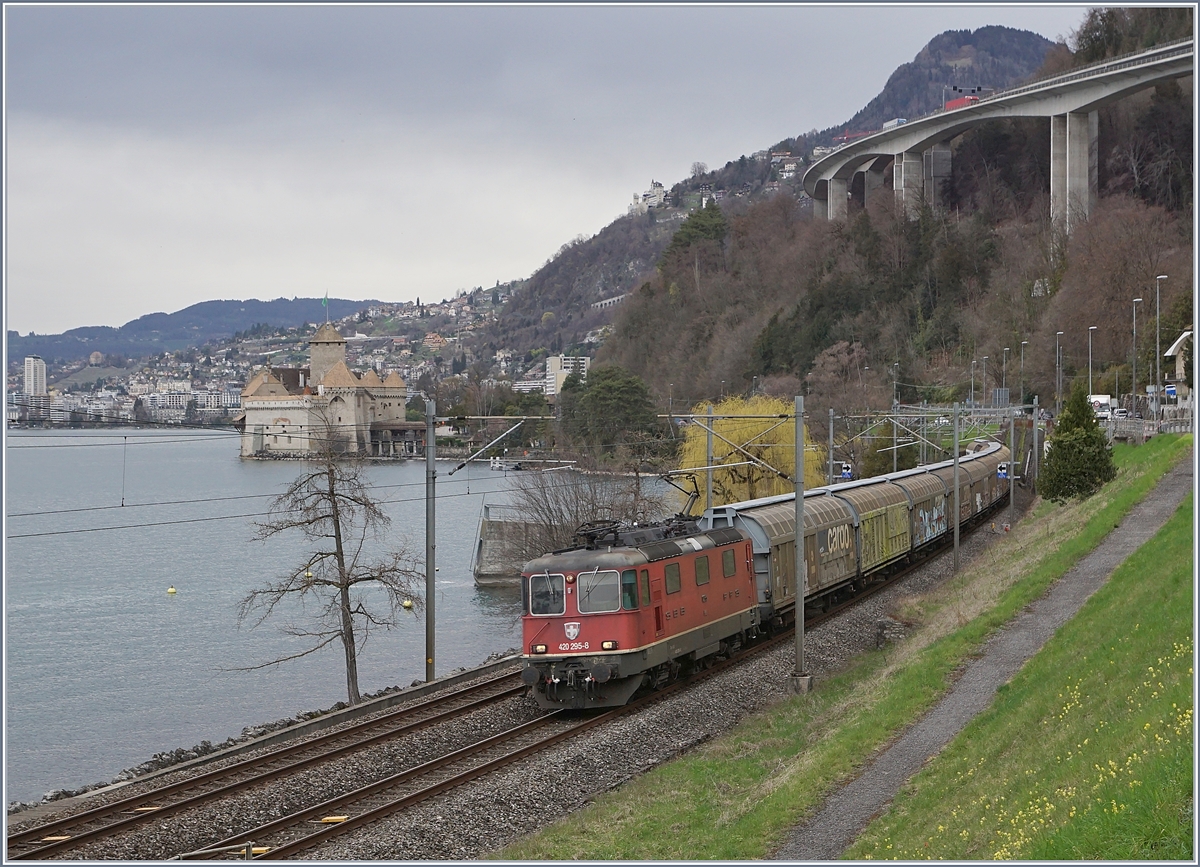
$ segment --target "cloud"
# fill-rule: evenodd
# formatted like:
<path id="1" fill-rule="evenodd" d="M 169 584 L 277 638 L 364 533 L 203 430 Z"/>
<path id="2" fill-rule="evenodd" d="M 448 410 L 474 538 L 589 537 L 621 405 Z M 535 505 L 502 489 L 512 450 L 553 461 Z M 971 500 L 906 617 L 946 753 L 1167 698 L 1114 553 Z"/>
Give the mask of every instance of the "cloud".
<path id="1" fill-rule="evenodd" d="M 1023 26 L 1082 17 L 1071 7 L 737 6 L 164 6 L 10 6 L 7 21 L 8 310 L 11 328 L 48 332 L 89 324 L 118 324 L 153 310 L 176 310 L 206 298 L 333 294 L 381 298 L 444 297 L 460 289 L 528 276 L 566 241 L 602 230 L 654 179 L 670 184 L 686 176 L 694 160 L 717 166 L 801 132 L 842 123 L 877 94 L 892 71 L 942 30 L 996 23 Z"/>
<path id="2" fill-rule="evenodd" d="M 234 143 L 206 144 L 94 127 L 21 119 L 10 126 L 10 159 L 22 166 L 9 185 L 9 314 L 13 323 L 44 320 L 48 313 L 77 324 L 120 324 L 150 311 L 179 309 L 185 299 L 334 295 L 391 299 L 441 296 L 498 279 L 528 276 L 567 239 L 608 222 L 628 196 L 624 190 L 610 201 L 590 201 L 586 166 L 533 149 L 507 154 L 473 147 L 470 141 L 431 143 L 421 132 L 384 124 L 353 128 L 340 140 L 303 141 L 247 150 Z"/>

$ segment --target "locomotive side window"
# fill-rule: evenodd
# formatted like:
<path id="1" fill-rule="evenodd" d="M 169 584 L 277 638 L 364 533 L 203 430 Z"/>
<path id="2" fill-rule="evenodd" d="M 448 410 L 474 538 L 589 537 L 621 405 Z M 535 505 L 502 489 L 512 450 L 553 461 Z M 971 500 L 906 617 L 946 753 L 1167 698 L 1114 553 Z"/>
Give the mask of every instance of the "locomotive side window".
<path id="1" fill-rule="evenodd" d="M 733 577 L 736 573 L 735 550 L 731 548 L 726 550 L 722 554 L 722 569 L 724 578 Z"/>
<path id="2" fill-rule="evenodd" d="M 578 600 L 579 613 L 600 613 L 618 611 L 620 607 L 619 576 L 615 570 L 607 570 L 579 574 L 578 579 L 580 584 Z"/>
<path id="3" fill-rule="evenodd" d="M 565 579 L 563 574 L 553 574 L 543 573 L 529 576 L 530 598 L 530 613 L 536 615 L 560 615 L 565 614 Z"/>
<path id="4" fill-rule="evenodd" d="M 643 607 L 648 607 L 651 601 L 650 596 L 649 571 L 644 569 L 640 571 L 641 591 L 641 603 Z"/>
<path id="5" fill-rule="evenodd" d="M 680 592 L 681 587 L 680 568 L 678 562 L 666 564 L 664 570 L 664 577 L 665 589 L 668 594 Z"/>
<path id="6" fill-rule="evenodd" d="M 636 610 L 638 607 L 638 595 L 637 574 L 635 570 L 626 570 L 621 573 L 621 605 L 624 610 Z"/>
<path id="7" fill-rule="evenodd" d="M 710 578 L 708 557 L 707 555 L 696 558 L 695 562 L 695 581 L 697 586 L 703 585 L 709 583 Z"/>

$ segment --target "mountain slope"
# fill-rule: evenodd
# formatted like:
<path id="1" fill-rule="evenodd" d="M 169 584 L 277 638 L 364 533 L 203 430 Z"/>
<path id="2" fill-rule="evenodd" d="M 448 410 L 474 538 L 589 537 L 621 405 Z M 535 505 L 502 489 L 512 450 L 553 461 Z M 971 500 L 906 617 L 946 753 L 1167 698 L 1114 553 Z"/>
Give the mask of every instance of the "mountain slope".
<path id="1" fill-rule="evenodd" d="M 931 113 L 943 105 L 942 98 L 952 99 L 959 95 L 952 88 L 983 88 L 999 90 L 1014 86 L 1038 71 L 1053 43 L 1036 33 L 999 26 L 987 26 L 974 31 L 947 31 L 933 38 L 910 63 L 903 64 L 891 75 L 880 93 L 844 124 L 820 133 L 818 144 L 830 144 L 836 132 L 847 130 L 853 132 L 876 130 L 893 117 L 914 118 Z"/>
<path id="2" fill-rule="evenodd" d="M 55 335 L 32 334 L 23 337 L 13 331 L 8 332 L 8 355 L 10 361 L 29 355 L 38 355 L 46 359 L 74 360 L 87 357 L 93 351 L 137 357 L 231 338 L 235 332 L 248 330 L 260 322 L 276 327 L 296 327 L 308 322 L 323 321 L 327 314 L 331 320 L 353 314 L 376 301 L 358 301 L 330 298 L 326 309 L 320 298 L 281 298 L 270 301 L 248 300 L 218 300 L 201 302 L 171 314 L 159 312 L 145 315 L 116 328 L 105 326 L 86 326 Z"/>
<path id="3" fill-rule="evenodd" d="M 663 222 L 669 212 L 660 212 L 657 224 L 650 215 L 620 217 L 594 237 L 565 245 L 560 254 L 534 273 L 506 307 L 484 339 L 494 348 L 536 349 L 544 347 L 555 353 L 580 342 L 588 331 L 613 320 L 620 307 L 592 311 L 590 303 L 633 290 L 654 273 L 654 266 L 681 222 Z M 829 130 L 783 141 L 767 148 L 771 152 L 786 150 L 799 157 L 809 154 L 814 144 L 829 144 L 839 131 L 876 129 L 893 117 L 915 117 L 940 107 L 943 88 L 986 85 L 1000 90 L 1035 74 L 1053 43 L 1038 34 L 993 25 L 974 31 L 947 31 L 933 38 L 913 60 L 894 71 L 879 95 L 847 122 Z M 726 194 L 720 205 L 727 214 L 742 213 L 752 204 L 778 194 L 797 195 L 801 173 L 781 181 L 778 165 L 741 156 L 710 172 L 698 173 L 674 185 L 670 191 L 671 202 L 698 204 L 702 184 Z"/>

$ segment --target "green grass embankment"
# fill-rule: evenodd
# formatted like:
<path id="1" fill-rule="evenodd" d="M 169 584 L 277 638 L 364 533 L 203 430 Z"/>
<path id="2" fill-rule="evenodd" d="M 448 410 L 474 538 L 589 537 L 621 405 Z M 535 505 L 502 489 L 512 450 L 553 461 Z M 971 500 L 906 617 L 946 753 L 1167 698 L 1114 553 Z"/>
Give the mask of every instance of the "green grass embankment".
<path id="1" fill-rule="evenodd" d="M 978 717 L 902 790 L 889 810 L 867 828 L 846 855 L 852 858 L 1014 859 L 1061 860 L 1191 859 L 1192 853 L 1193 504 L 1190 497 L 1163 529 L 1118 568 L 1111 578 L 999 693 L 993 705 Z"/>
<path id="2" fill-rule="evenodd" d="M 814 811 L 832 788 L 852 777 L 884 745 L 928 711 L 951 685 L 955 671 L 977 653 L 984 641 L 1092 549 L 1191 447 L 1192 437 L 1158 437 L 1139 448 L 1117 446 L 1118 478 L 1089 500 L 1064 507 L 1043 504 L 951 581 L 897 613 L 916 624 L 912 635 L 900 644 L 856 658 L 846 670 L 817 684 L 814 693 L 791 699 L 742 723 L 734 731 L 599 798 L 586 808 L 494 854 L 504 859 L 759 859 L 768 856 L 804 816 Z M 1142 621 L 1131 607 L 1123 619 L 1131 624 Z M 1061 683 L 1046 686 L 1057 698 Z"/>

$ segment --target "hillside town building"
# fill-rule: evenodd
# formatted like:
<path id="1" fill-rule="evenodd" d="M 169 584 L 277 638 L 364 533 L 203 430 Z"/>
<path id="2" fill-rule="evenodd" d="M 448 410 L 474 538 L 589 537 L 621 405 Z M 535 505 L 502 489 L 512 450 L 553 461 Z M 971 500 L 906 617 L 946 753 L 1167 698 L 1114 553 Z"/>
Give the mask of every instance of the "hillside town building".
<path id="1" fill-rule="evenodd" d="M 407 384 L 394 370 L 383 379 L 372 369 L 357 375 L 346 364 L 346 339 L 328 322 L 318 329 L 309 342 L 310 362 L 308 368 L 269 368 L 254 375 L 242 391 L 241 450 L 242 457 L 301 456 L 320 448 L 325 438 L 332 436 L 340 451 L 392 458 L 423 453 L 425 422 L 406 422 Z"/>
<path id="2" fill-rule="evenodd" d="M 47 394 L 46 375 L 46 364 L 40 356 L 33 355 L 25 357 L 24 364 L 25 369 L 23 393 L 32 396 L 43 396 Z"/>

